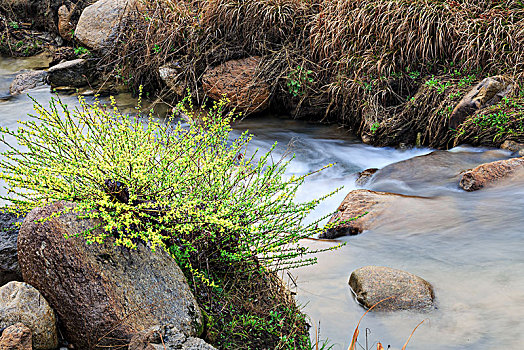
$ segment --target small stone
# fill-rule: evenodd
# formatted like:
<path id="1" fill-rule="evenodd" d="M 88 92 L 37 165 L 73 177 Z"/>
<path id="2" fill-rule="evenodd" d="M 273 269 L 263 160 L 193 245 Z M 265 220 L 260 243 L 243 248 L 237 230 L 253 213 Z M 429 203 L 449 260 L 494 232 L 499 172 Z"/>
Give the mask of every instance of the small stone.
<path id="1" fill-rule="evenodd" d="M 456 129 L 471 115 L 476 111 L 498 103 L 507 95 L 512 91 L 513 87 L 509 80 L 502 76 L 492 76 L 484 79 L 469 91 L 467 95 L 462 99 L 452 112 L 449 121 L 450 129 Z"/>
<path id="2" fill-rule="evenodd" d="M 12 281 L 0 288 L 0 329 L 21 322 L 25 324 L 31 331 L 33 335 L 33 345 L 34 349 L 55 349 L 58 343 L 55 314 L 40 292 L 27 283 Z"/>
<path id="3" fill-rule="evenodd" d="M 180 68 L 175 66 L 166 66 L 159 67 L 159 73 L 160 77 L 167 87 L 177 95 L 182 97 L 185 93 L 185 88 L 183 84 L 181 84 L 177 81 L 177 77 L 180 73 Z"/>
<path id="4" fill-rule="evenodd" d="M 432 286 L 425 280 L 417 276 L 407 272 L 387 267 L 375 266 L 368 266 L 357 269 L 350 276 L 349 284 L 353 291 L 359 303 L 369 308 L 378 303 L 373 310 L 380 311 L 419 310 L 425 310 L 434 306 L 434 294 Z"/>
<path id="5" fill-rule="evenodd" d="M 355 180 L 355 184 L 359 186 L 363 186 L 367 184 L 370 181 L 371 177 L 380 169 L 374 168 L 370 168 L 358 173 L 358 177 L 356 181 Z"/>
<path id="6" fill-rule="evenodd" d="M 32 337 L 31 330 L 22 323 L 17 323 L 9 327 L 4 330 L 0 339 L 0 350 L 32 350 Z"/>
<path id="7" fill-rule="evenodd" d="M 73 38 L 74 26 L 71 22 L 71 18 L 74 11 L 70 11 L 66 5 L 62 5 L 58 10 L 58 28 L 60 36 L 64 39 L 69 41 Z"/>
<path id="8" fill-rule="evenodd" d="M 502 149 L 508 150 L 515 153 L 519 153 L 523 151 L 524 151 L 524 143 L 519 143 L 515 141 L 510 140 L 506 140 L 500 147 Z"/>

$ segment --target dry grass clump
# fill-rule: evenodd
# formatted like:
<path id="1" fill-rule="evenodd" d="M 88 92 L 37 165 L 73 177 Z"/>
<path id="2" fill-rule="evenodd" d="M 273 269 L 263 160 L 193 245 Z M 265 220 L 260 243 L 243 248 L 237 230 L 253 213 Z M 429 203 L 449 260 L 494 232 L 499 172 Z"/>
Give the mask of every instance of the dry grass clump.
<path id="1" fill-rule="evenodd" d="M 402 142 L 414 143 L 418 137 L 423 144 L 447 147 L 456 135 L 447 132 L 447 121 L 439 111 L 455 100 L 445 101 L 445 95 L 426 88 L 424 84 L 434 76 L 450 82 L 449 93 L 461 92 L 463 88 L 453 89 L 454 80 L 461 81 L 451 73 L 456 70 L 467 76 L 474 73 L 478 81 L 489 75 L 503 74 L 517 82 L 524 82 L 524 7 L 521 1 L 474 0 L 328 0 L 146 0 L 146 10 L 137 16 L 126 32 L 127 37 L 111 57 L 118 57 L 120 74 L 132 86 L 144 85 L 147 89 L 160 90 L 158 68 L 167 63 L 178 69 L 177 82 L 182 86 L 188 86 L 201 98 L 200 79 L 207 67 L 218 65 L 228 60 L 260 55 L 264 58 L 257 71 L 260 79 L 270 84 L 272 104 L 280 109 L 284 108 L 297 116 L 307 116 L 324 121 L 338 121 L 377 144 L 397 145 Z M 300 89 L 290 89 L 290 84 L 298 85 Z M 446 138 L 436 142 L 435 137 Z"/>

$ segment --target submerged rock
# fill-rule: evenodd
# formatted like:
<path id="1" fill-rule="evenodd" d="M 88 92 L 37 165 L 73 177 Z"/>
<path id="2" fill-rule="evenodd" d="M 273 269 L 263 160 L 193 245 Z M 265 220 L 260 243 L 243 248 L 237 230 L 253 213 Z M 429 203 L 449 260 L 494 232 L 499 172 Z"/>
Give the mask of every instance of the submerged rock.
<path id="1" fill-rule="evenodd" d="M 13 281 L 0 288 L 0 329 L 13 325 L 20 322 L 27 326 L 32 331 L 32 340 L 34 349 L 55 349 L 58 343 L 55 314 L 44 297 L 33 287 L 26 283 Z"/>
<path id="2" fill-rule="evenodd" d="M 16 95 L 28 90 L 32 89 L 36 87 L 44 85 L 48 73 L 42 70 L 33 71 L 25 72 L 18 74 L 14 79 L 10 86 L 10 91 L 11 95 Z"/>
<path id="3" fill-rule="evenodd" d="M 425 280 L 417 276 L 407 272 L 391 268 L 378 266 L 368 266 L 357 269 L 350 276 L 349 284 L 359 302 L 367 308 L 369 308 L 386 298 L 391 298 L 380 303 L 372 310 L 381 311 L 414 310 L 424 310 L 434 306 L 434 294 L 432 286 Z"/>
<path id="4" fill-rule="evenodd" d="M 231 60 L 221 65 L 206 71 L 202 78 L 202 83 L 203 89 L 207 96 L 215 100 L 220 100 L 225 95 L 230 101 L 230 107 L 238 108 L 249 113 L 261 111 L 267 108 L 269 104 L 270 88 L 267 83 L 257 76 L 257 71 L 261 61 L 261 57 L 250 57 L 245 59 Z"/>
<path id="5" fill-rule="evenodd" d="M 371 177 L 380 169 L 374 168 L 369 168 L 371 169 L 362 170 L 364 171 L 358 173 L 358 177 L 356 181 L 355 180 L 355 184 L 359 186 L 363 186 L 367 184 L 370 181 Z"/>
<path id="6" fill-rule="evenodd" d="M 31 330 L 22 323 L 17 323 L 7 328 L 1 333 L 0 342 L 0 350 L 33 350 L 32 341 L 32 335 Z"/>
<path id="7" fill-rule="evenodd" d="M 58 86 L 64 86 L 81 87 L 86 85 L 90 82 L 89 71 L 89 65 L 87 59 L 75 59 L 75 60 L 63 62 L 49 68 L 47 79 L 51 86 L 55 87 Z"/>
<path id="8" fill-rule="evenodd" d="M 524 157 L 515 158 L 497 161 L 480 165 L 473 169 L 463 174 L 459 184 L 461 188 L 467 191 L 474 191 L 482 188 L 503 178 L 509 177 L 519 170 L 524 170 Z"/>
<path id="9" fill-rule="evenodd" d="M 132 11 L 137 8 L 138 0 L 100 0 L 85 8 L 81 15 L 75 30 L 75 38 L 87 47 L 97 50 L 101 50 L 109 47 L 115 44 L 116 39 L 121 27 L 125 25 Z"/>
<path id="10" fill-rule="evenodd" d="M 0 211 L 0 286 L 1 286 L 11 281 L 22 281 L 22 277 L 18 262 L 17 247 L 18 228 L 17 223 L 21 222 L 24 219 L 18 217 L 14 214 L 4 211 Z"/>
<path id="11" fill-rule="evenodd" d="M 475 111 L 495 104 L 501 101 L 503 97 L 507 95 L 513 88 L 511 84 L 502 76 L 495 76 L 486 78 L 472 88 L 453 110 L 449 120 L 450 128 L 455 129 L 466 120 L 468 116 L 472 115 Z"/>
<path id="12" fill-rule="evenodd" d="M 356 235 L 371 228 L 374 221 L 394 200 L 405 197 L 401 195 L 384 192 L 377 192 L 369 190 L 364 190 L 354 190 L 349 193 L 338 208 L 336 213 L 329 220 L 328 224 L 336 223 L 334 227 L 329 228 L 322 233 L 318 238 L 330 239 L 350 235 Z"/>
<path id="13" fill-rule="evenodd" d="M 81 234 L 87 230 L 98 230 L 96 221 L 78 219 L 76 213 L 65 213 L 41 223 L 35 221 L 42 218 L 48 218 L 51 214 L 71 209 L 73 204 L 65 202 L 57 202 L 42 208 L 36 208 L 27 216 L 20 230 L 18 245 L 19 259 L 24 280 L 38 288 L 54 308 L 59 316 L 67 338 L 81 350 L 95 347 L 127 345 L 134 334 L 157 325 L 172 324 L 188 336 L 199 335 L 202 323 L 202 317 L 197 303 L 180 268 L 167 252 L 160 249 L 153 252 L 143 244 L 139 244 L 136 250 L 113 246 L 114 239 L 108 237 L 105 243 L 87 245 Z M 64 235 L 71 237 L 65 240 Z"/>

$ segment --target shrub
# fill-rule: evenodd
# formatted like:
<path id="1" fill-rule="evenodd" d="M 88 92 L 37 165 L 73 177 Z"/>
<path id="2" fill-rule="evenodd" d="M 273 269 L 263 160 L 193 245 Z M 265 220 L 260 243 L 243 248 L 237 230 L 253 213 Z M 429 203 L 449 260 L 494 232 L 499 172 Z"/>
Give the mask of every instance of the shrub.
<path id="1" fill-rule="evenodd" d="M 217 102 L 199 121 L 188 126 L 174 122 L 172 115 L 165 120 L 138 114 L 134 116 L 123 115 L 117 108 L 113 98 L 110 107 L 96 101 L 90 106 L 80 97 L 80 108 L 71 110 L 59 100 L 52 99 L 48 109 L 35 102 L 35 114 L 32 120 L 20 122 L 21 126 L 16 130 L 1 128 L 1 140 L 9 148 L 2 153 L 0 178 L 6 181 L 8 192 L 6 199 L 14 203 L 18 211 L 26 212 L 49 201 L 64 200 L 77 202 L 78 216 L 98 219 L 103 230 L 101 236 L 89 231 L 83 233 L 88 243 L 100 242 L 110 235 L 115 236 L 117 244 L 133 249 L 139 241 L 144 241 L 153 249 L 167 249 L 185 272 L 198 300 L 211 318 L 209 334 L 220 334 L 227 326 L 232 331 L 230 342 L 240 333 L 231 326 L 232 320 L 240 314 L 249 314 L 243 319 L 272 321 L 275 314 L 293 314 L 292 323 L 281 322 L 278 329 L 272 328 L 267 338 L 277 344 L 285 334 L 285 343 L 294 344 L 288 337 L 293 331 L 302 338 L 307 332 L 304 317 L 296 317 L 300 314 L 273 271 L 314 263 L 316 259 L 308 248 L 300 245 L 299 240 L 317 233 L 320 219 L 305 225 L 302 220 L 324 197 L 303 203 L 294 203 L 296 191 L 309 174 L 286 179 L 285 170 L 292 157 L 273 161 L 270 151 L 260 156 L 256 153 L 249 155 L 246 148 L 252 136 L 245 132 L 235 139 L 230 139 L 231 123 L 235 116 L 223 112 L 224 101 Z M 178 108 L 195 119 L 190 102 L 188 111 L 182 103 Z M 11 137 L 16 139 L 16 145 L 8 142 Z M 250 343 L 241 338 L 239 342 Z"/>

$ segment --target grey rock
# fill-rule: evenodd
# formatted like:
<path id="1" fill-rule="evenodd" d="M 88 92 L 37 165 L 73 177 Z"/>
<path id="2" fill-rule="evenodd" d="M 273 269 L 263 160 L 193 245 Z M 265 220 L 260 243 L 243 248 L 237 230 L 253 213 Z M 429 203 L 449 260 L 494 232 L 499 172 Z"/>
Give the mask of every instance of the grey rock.
<path id="1" fill-rule="evenodd" d="M 27 326 L 31 330 L 34 349 L 55 349 L 58 343 L 55 314 L 44 297 L 33 287 L 27 283 L 12 281 L 0 288 L 0 329 L 13 325 L 20 322 Z"/>
<path id="2" fill-rule="evenodd" d="M 178 79 L 181 73 L 179 64 L 173 63 L 172 64 L 160 67 L 159 70 L 159 75 L 162 80 L 166 85 L 172 91 L 177 95 L 181 97 L 185 95 L 186 91 L 185 90 L 185 84 L 180 82 Z"/>
<path id="3" fill-rule="evenodd" d="M 89 64 L 86 59 L 75 59 L 75 60 L 63 62 L 49 68 L 47 80 L 51 86 L 66 86 L 81 87 L 87 85 L 91 79 L 90 80 Z"/>
<path id="4" fill-rule="evenodd" d="M 449 122 L 450 128 L 455 129 L 466 120 L 468 116 L 472 115 L 476 111 L 493 105 L 499 102 L 512 91 L 513 87 L 509 80 L 502 76 L 494 76 L 485 78 L 468 92 L 454 109 L 450 117 Z"/>
<path id="5" fill-rule="evenodd" d="M 414 310 L 428 310 L 434 306 L 434 294 L 432 286 L 425 280 L 417 276 L 407 272 L 387 267 L 375 266 L 367 266 L 358 269 L 353 272 L 350 277 L 349 284 L 353 291 L 358 301 L 367 308 L 369 308 L 387 298 L 391 298 L 380 303 L 372 310 L 381 311 Z"/>
<path id="6" fill-rule="evenodd" d="M 122 26 L 125 25 L 129 16 L 139 3 L 135 0 L 100 0 L 85 8 L 81 15 L 75 30 L 75 38 L 86 46 L 96 50 L 102 50 L 112 45 L 117 37 Z"/>
<path id="7" fill-rule="evenodd" d="M 174 325 L 162 326 L 164 327 L 157 326 L 153 327 L 146 331 L 136 334 L 129 343 L 128 350 L 217 350 L 200 338 L 193 337 L 189 337 L 180 332 Z"/>
<path id="8" fill-rule="evenodd" d="M 32 350 L 32 334 L 30 329 L 21 323 L 17 323 L 9 327 L 4 330 L 0 339 L 0 350 Z"/>
<path id="9" fill-rule="evenodd" d="M 32 89 L 36 87 L 44 85 L 47 76 L 47 72 L 42 70 L 37 71 L 31 71 L 22 73 L 17 75 L 12 82 L 10 87 L 10 91 L 11 95 L 16 95 L 28 90 Z"/>
<path id="10" fill-rule="evenodd" d="M 100 223 L 93 220 L 80 220 L 76 212 L 68 212 L 75 205 L 65 202 L 57 202 L 32 210 L 21 226 L 18 242 L 19 261 L 24 280 L 38 288 L 54 308 L 60 318 L 67 339 L 80 349 L 88 349 L 94 346 L 126 346 L 135 334 L 159 324 L 172 324 L 188 336 L 199 335 L 202 327 L 202 318 L 199 307 L 180 268 L 167 252 L 158 249 L 154 252 L 140 242 L 136 250 L 114 246 L 114 238 L 107 238 L 104 244 L 87 244 L 81 234 L 87 230 L 94 230 L 93 234 L 100 234 L 95 227 Z M 42 218 L 48 218 L 54 213 L 63 213 L 44 222 L 34 222 Z"/>
<path id="11" fill-rule="evenodd" d="M 17 247 L 18 228 L 17 223 L 20 223 L 23 219 L 22 217 L 18 217 L 14 214 L 4 211 L 0 211 L 0 286 L 1 286 L 11 281 L 22 281 L 22 277 L 18 262 Z"/>

